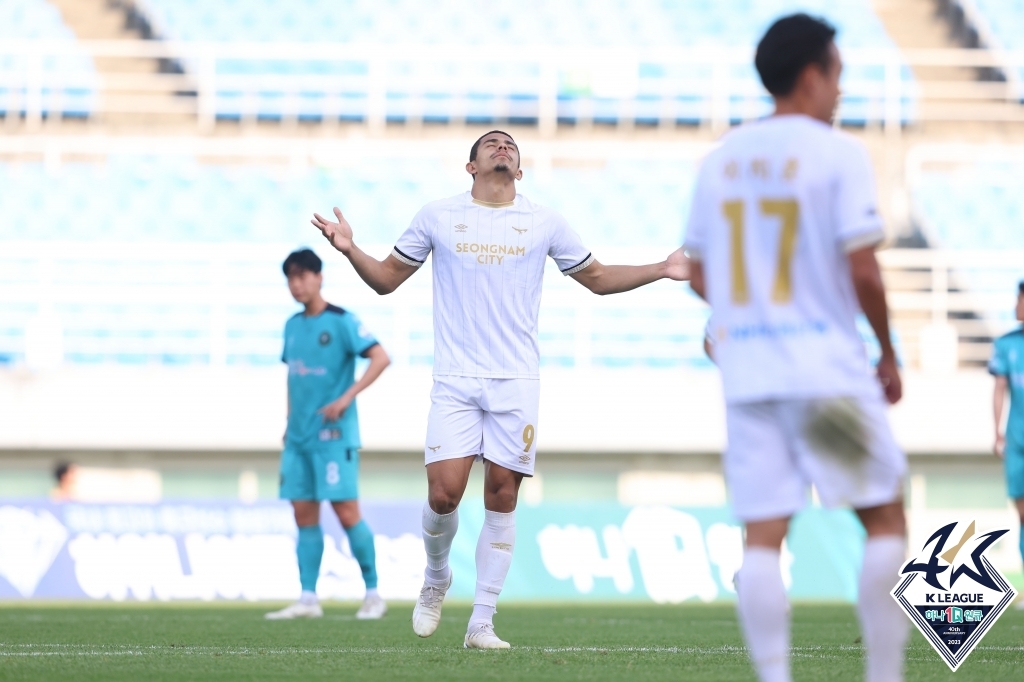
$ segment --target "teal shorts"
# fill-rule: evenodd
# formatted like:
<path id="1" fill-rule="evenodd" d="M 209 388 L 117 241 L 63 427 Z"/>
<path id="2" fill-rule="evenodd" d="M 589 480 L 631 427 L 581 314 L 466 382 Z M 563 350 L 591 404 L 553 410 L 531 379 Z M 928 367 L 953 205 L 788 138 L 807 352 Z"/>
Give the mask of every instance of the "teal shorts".
<path id="1" fill-rule="evenodd" d="M 358 499 L 358 483 L 359 453 L 357 449 L 338 444 L 320 444 L 310 448 L 286 447 L 282 453 L 280 471 L 280 498 L 289 500 L 342 501 Z"/>
<path id="2" fill-rule="evenodd" d="M 1007 441 L 1004 452 L 1004 463 L 1007 486 L 1009 497 L 1013 499 L 1024 499 L 1024 446 Z"/>

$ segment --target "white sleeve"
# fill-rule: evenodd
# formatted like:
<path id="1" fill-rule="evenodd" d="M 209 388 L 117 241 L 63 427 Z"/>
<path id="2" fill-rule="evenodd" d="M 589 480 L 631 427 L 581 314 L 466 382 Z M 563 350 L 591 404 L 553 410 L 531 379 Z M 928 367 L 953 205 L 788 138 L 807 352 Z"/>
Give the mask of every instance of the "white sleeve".
<path id="1" fill-rule="evenodd" d="M 566 220 L 560 215 L 554 214 L 552 218 L 553 223 L 548 255 L 554 259 L 563 275 L 572 275 L 584 269 L 593 263 L 594 259 L 592 253 L 584 246 L 580 237 L 568 224 Z"/>
<path id="2" fill-rule="evenodd" d="M 696 261 L 702 260 L 706 244 L 706 234 L 714 217 L 711 213 L 713 202 L 710 191 L 708 175 L 712 164 L 706 160 L 700 167 L 692 198 L 683 241 L 684 247 L 690 258 Z"/>
<path id="3" fill-rule="evenodd" d="M 416 214 L 407 230 L 399 238 L 393 250 L 392 255 L 401 262 L 414 267 L 419 267 L 423 265 L 432 248 L 432 236 L 434 221 L 434 212 L 425 207 Z"/>
<path id="4" fill-rule="evenodd" d="M 837 160 L 839 165 L 834 209 L 835 213 L 834 220 L 836 239 L 843 250 L 847 253 L 878 244 L 885 239 L 884 225 L 878 211 L 873 169 L 866 148 L 852 140 Z"/>

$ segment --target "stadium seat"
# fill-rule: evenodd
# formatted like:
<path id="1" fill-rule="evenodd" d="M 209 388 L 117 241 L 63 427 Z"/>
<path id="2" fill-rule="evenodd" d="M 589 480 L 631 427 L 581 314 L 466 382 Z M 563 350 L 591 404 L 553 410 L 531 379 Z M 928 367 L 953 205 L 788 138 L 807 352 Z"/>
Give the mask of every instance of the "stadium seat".
<path id="1" fill-rule="evenodd" d="M 0 4 L 0 111 L 5 115 L 24 115 L 28 106 L 29 75 L 36 70 L 30 63 L 30 57 L 20 52 L 4 48 L 4 42 L 11 40 L 32 40 L 69 44 L 70 48 L 61 54 L 45 56 L 39 66 L 42 82 L 40 107 L 42 115 L 61 114 L 68 116 L 87 116 L 94 111 L 97 88 L 97 75 L 92 59 L 75 46 L 76 37 L 65 24 L 57 8 L 44 0 L 3 0 Z"/>
<path id="2" fill-rule="evenodd" d="M 138 0 L 137 5 L 159 37 L 179 41 L 308 43 L 312 41 L 370 45 L 435 44 L 466 46 L 467 56 L 446 63 L 393 57 L 387 69 L 386 117 L 391 120 L 447 121 L 458 118 L 481 122 L 501 119 L 535 121 L 539 113 L 539 67 L 518 47 L 533 45 L 612 48 L 711 47 L 751 48 L 773 19 L 799 9 L 825 16 L 837 25 L 842 48 L 894 48 L 869 0 L 743 0 L 739 2 L 644 0 L 575 0 L 555 2 L 527 0 L 506 6 L 491 4 L 485 13 L 471 0 L 424 3 L 413 0 L 370 2 L 363 0 L 309 0 L 284 4 L 271 0 L 242 0 L 215 4 L 191 0 Z M 614 123 L 632 112 L 641 124 L 661 121 L 696 122 L 707 118 L 715 80 L 708 65 L 679 65 L 668 61 L 616 62 L 605 64 L 584 63 L 558 73 L 557 117 L 570 123 L 583 119 Z M 367 60 L 316 60 L 305 54 L 293 59 L 218 60 L 217 73 L 226 77 L 329 75 L 339 80 L 329 87 L 303 84 L 300 78 L 289 79 L 286 91 L 279 80 L 218 86 L 216 110 L 218 117 L 276 117 L 364 119 L 368 112 Z M 846 122 L 860 123 L 881 118 L 884 69 L 851 66 L 844 75 L 845 96 L 841 115 Z M 749 64 L 731 68 L 730 118 L 738 121 L 767 113 L 769 105 Z M 912 118 L 912 97 L 904 98 L 904 119 Z M 488 59 L 470 58 L 473 51 L 488 50 Z M 901 79 L 912 82 L 909 68 L 902 69 Z M 185 58 L 185 69 L 199 68 Z M 493 58 L 505 50 L 508 60 Z"/>
<path id="3" fill-rule="evenodd" d="M 1019 0 L 955 0 L 966 10 L 968 19 L 975 27 L 984 46 L 996 50 L 1018 51 L 1024 49 L 1024 3 Z M 1024 67 L 1007 67 L 1007 79 L 1016 86 L 1018 97 L 1024 101 L 1024 89 L 1021 85 L 1024 74 Z"/>
<path id="4" fill-rule="evenodd" d="M 110 156 L 104 164 L 74 162 L 49 170 L 41 163 L 0 163 L 0 276 L 0 288 L 25 294 L 0 299 L 0 363 L 23 359 L 26 325 L 42 311 L 36 296 L 23 283 L 38 281 L 46 257 L 5 256 L 2 244 L 33 243 L 32 253 L 45 252 L 47 242 L 80 242 L 94 247 L 90 256 L 52 261 L 56 288 L 69 293 L 52 304 L 63 328 L 66 362 L 176 365 L 213 363 L 213 334 L 224 333 L 223 363 L 270 364 L 279 362 L 281 324 L 295 310 L 280 277 L 280 260 L 289 248 L 321 243 L 308 221 L 312 211 L 342 206 L 364 245 L 390 246 L 424 203 L 468 189 L 469 179 L 460 166 L 429 159 L 384 159 L 347 168 L 300 168 L 253 165 L 209 165 L 173 157 Z M 692 161 L 610 161 L 600 167 L 553 168 L 549 179 L 535 183 L 531 171 L 521 188 L 524 194 L 563 213 L 598 256 L 623 248 L 645 247 L 666 254 L 680 243 L 695 170 Z M 580 361 L 577 324 L 584 315 L 591 330 L 587 363 L 604 367 L 710 366 L 700 347 L 707 310 L 681 289 L 667 304 L 634 298 L 608 299 L 590 314 L 578 307 L 591 299 L 554 270 L 546 285 L 549 303 L 542 307 L 540 331 L 543 364 L 570 368 Z M 432 319 L 428 304 L 408 312 L 408 344 L 413 364 L 432 363 Z M 362 318 L 387 342 L 396 332 L 399 314 L 389 298 L 386 303 L 359 307 Z M 224 245 L 250 249 L 230 258 L 217 275 L 206 252 Z M 226 282 L 238 292 L 239 300 L 211 301 Z M 156 244 L 176 245 L 178 255 L 162 256 Z M 409 286 L 430 287 L 429 277 L 418 277 Z"/>
<path id="5" fill-rule="evenodd" d="M 1018 163 L 979 163 L 965 165 L 954 171 L 924 172 L 912 190 L 913 213 L 931 246 L 955 250 L 1024 251 L 1024 171 L 1024 166 Z M 1024 271 L 1024 264 L 1018 274 L 1006 269 L 962 268 L 958 271 L 972 290 L 987 292 L 1012 292 Z"/>

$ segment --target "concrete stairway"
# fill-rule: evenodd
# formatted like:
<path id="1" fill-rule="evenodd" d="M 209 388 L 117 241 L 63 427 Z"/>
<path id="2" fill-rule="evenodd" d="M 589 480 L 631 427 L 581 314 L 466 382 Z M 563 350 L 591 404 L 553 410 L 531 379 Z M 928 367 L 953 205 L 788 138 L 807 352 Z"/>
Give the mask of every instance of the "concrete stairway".
<path id="1" fill-rule="evenodd" d="M 1024 122 L 1024 107 L 1007 95 L 1005 84 L 976 68 L 911 65 L 922 93 L 927 99 L 920 104 L 919 113 L 927 121 L 930 113 L 941 111 L 947 120 L 972 121 L 968 128 L 990 121 L 1004 121 L 1012 125 Z M 888 33 L 902 50 L 968 48 L 956 39 L 945 8 L 947 0 L 873 0 L 874 9 L 882 20 Z M 961 122 L 936 125 L 929 132 L 940 133 L 953 125 L 961 136 L 966 132 Z"/>
<path id="2" fill-rule="evenodd" d="M 185 85 L 182 78 L 164 72 L 158 59 L 98 56 L 93 59 L 104 85 L 102 113 L 96 114 L 92 122 L 115 128 L 127 126 L 135 128 L 189 123 L 192 118 L 185 113 L 187 109 L 175 93 Z M 60 11 L 64 21 L 80 40 L 138 40 L 146 38 L 140 29 L 129 22 L 129 6 L 114 0 L 50 0 Z M 150 111 L 158 110 L 164 113 L 147 113 L 134 110 L 140 107 Z M 140 88 L 144 90 L 144 96 L 139 96 Z"/>

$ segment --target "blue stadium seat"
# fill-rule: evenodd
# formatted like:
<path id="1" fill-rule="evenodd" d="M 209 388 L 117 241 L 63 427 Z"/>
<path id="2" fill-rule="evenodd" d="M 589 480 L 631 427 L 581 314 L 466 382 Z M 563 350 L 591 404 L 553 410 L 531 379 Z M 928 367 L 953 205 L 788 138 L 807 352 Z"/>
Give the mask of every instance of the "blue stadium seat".
<path id="1" fill-rule="evenodd" d="M 137 0 L 158 36 L 179 41 L 337 42 L 347 44 L 429 44 L 466 45 L 467 56 L 439 66 L 436 62 L 392 62 L 388 82 L 386 117 L 392 121 L 416 117 L 444 122 L 461 116 L 476 122 L 506 118 L 528 121 L 538 118 L 537 66 L 516 48 L 531 45 L 604 47 L 609 48 L 711 46 L 751 48 L 773 19 L 798 9 L 825 16 L 838 26 L 841 47 L 894 48 L 869 0 L 745 0 L 725 2 L 706 0 L 565 0 L 557 2 L 526 0 L 511 4 L 490 3 L 485 12 L 471 0 L 424 3 L 418 0 L 310 0 L 282 3 L 272 0 L 236 0 L 223 4 L 191 0 Z M 621 118 L 623 105 L 634 110 L 640 122 L 705 120 L 709 104 L 710 68 L 657 63 L 586 65 L 558 73 L 558 117 L 566 122 L 586 118 L 613 123 Z M 248 94 L 223 86 L 218 89 L 217 115 L 224 117 L 254 116 L 361 119 L 367 116 L 366 61 L 318 62 L 304 55 L 297 59 L 248 61 L 221 59 L 216 70 L 225 76 L 260 74 L 274 75 L 325 74 L 352 77 L 345 84 L 313 92 L 285 92 L 278 84 L 254 89 Z M 881 117 L 884 69 L 851 67 L 844 75 L 846 95 L 841 113 L 845 122 L 858 123 Z M 732 119 L 753 118 L 768 111 L 768 96 L 746 97 L 732 95 Z M 745 64 L 732 69 L 731 81 L 754 92 L 758 86 L 753 67 Z M 508 62 L 473 59 L 473 50 L 508 51 Z M 906 96 L 904 120 L 913 117 L 913 99 Z M 907 67 L 900 74 L 905 84 L 913 81 Z"/>
<path id="2" fill-rule="evenodd" d="M 963 166 L 955 171 L 924 172 L 912 191 L 913 213 L 932 246 L 956 250 L 1024 251 L 1024 165 L 1017 163 L 977 163 Z M 1009 292 L 1015 289 L 1017 281 L 1024 278 L 1024 262 L 1017 273 L 1005 269 L 963 268 L 957 270 L 974 291 Z"/>
<path id="3" fill-rule="evenodd" d="M 289 248 L 321 242 L 308 220 L 313 210 L 328 213 L 333 205 L 342 206 L 364 245 L 391 245 L 424 203 L 468 189 L 470 180 L 460 165 L 434 159 L 382 159 L 344 168 L 303 168 L 251 165 L 204 165 L 191 158 L 110 156 L 104 164 L 70 162 L 50 171 L 41 163 L 0 163 L 0 285 L 0 291 L 18 292 L 39 277 L 39 259 L 14 257 L 4 244 L 32 242 L 32 253 L 46 252 L 45 243 L 81 242 L 122 254 L 59 260 L 53 264 L 54 285 L 63 291 L 88 290 L 100 298 L 57 300 L 54 311 L 64 327 L 65 358 L 68 362 L 181 365 L 210 363 L 217 281 L 237 287 L 245 296 L 224 303 L 220 325 L 226 332 L 225 361 L 229 364 L 271 364 L 279 361 L 281 324 L 295 310 L 280 276 L 280 260 Z M 556 168 L 540 183 L 529 168 L 521 192 L 562 212 L 598 256 L 617 247 L 650 247 L 666 254 L 680 243 L 696 166 L 690 161 L 611 161 L 601 167 Z M 709 366 L 700 346 L 707 311 L 681 289 L 671 308 L 641 308 L 633 298 L 604 304 L 593 314 L 590 363 L 602 367 Z M 556 302 L 560 289 L 583 295 L 554 270 L 547 286 L 553 306 L 543 306 L 540 340 L 544 365 L 574 366 L 579 309 Z M 34 295 L 0 295 L 0 363 L 17 361 L 24 355 L 25 327 L 40 311 Z M 431 364 L 431 313 L 426 305 L 411 310 L 409 343 L 414 364 Z M 397 312 L 389 301 L 360 311 L 366 323 L 388 342 Z M 221 244 L 242 247 L 216 281 L 206 253 Z M 155 244 L 183 245 L 191 256 L 162 257 Z M 270 245 L 256 256 L 242 254 L 246 246 Z M 417 278 L 410 286 L 429 286 L 429 278 Z"/>
<path id="4" fill-rule="evenodd" d="M 1020 0 L 969 0 L 971 12 L 969 16 L 975 23 L 983 43 L 990 48 L 1016 51 L 1024 50 L 1024 3 Z M 1020 85 L 1024 77 L 1024 67 L 1010 68 L 1009 79 L 1017 84 L 1018 97 L 1024 100 L 1024 86 Z"/>
<path id="5" fill-rule="evenodd" d="M 97 87 L 97 74 L 91 58 L 75 46 L 76 37 L 65 24 L 57 8 L 44 0 L 3 0 L 0 4 L 0 111 L 5 115 L 12 114 L 21 115 L 26 113 L 27 74 L 32 72 L 27 56 L 3 51 L 4 40 L 35 40 L 70 44 L 71 50 L 63 54 L 44 57 L 40 66 L 43 83 L 41 94 L 41 111 L 43 115 L 60 114 L 71 116 L 87 116 L 95 110 Z"/>

